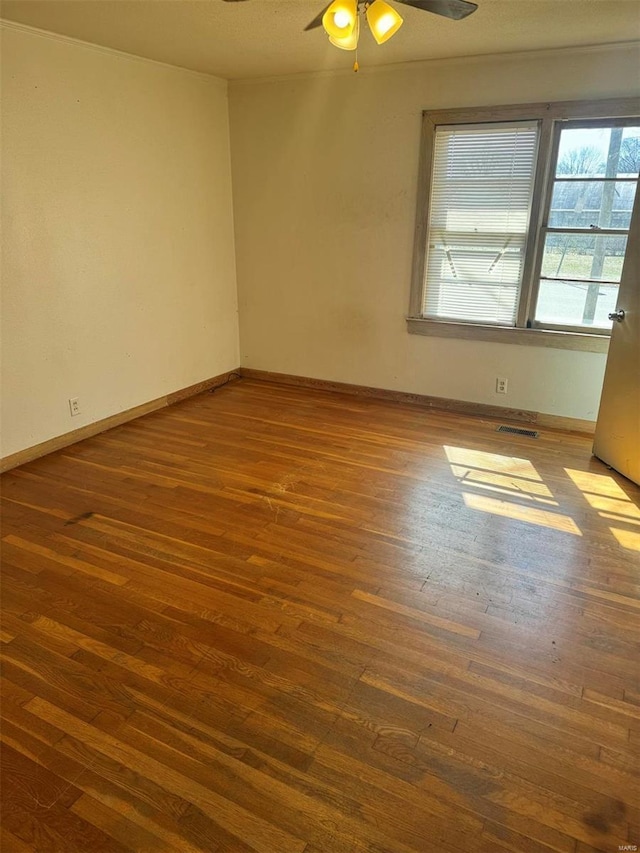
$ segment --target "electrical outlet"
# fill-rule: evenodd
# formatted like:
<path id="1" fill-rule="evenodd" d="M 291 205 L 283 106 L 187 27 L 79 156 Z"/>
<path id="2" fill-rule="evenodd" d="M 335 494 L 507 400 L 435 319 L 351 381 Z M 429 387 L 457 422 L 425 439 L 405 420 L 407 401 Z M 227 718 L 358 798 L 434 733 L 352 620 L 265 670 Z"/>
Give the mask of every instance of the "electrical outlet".
<path id="1" fill-rule="evenodd" d="M 508 379 L 506 378 L 496 377 L 496 393 L 501 394 L 507 394 L 508 384 Z"/>
<path id="2" fill-rule="evenodd" d="M 69 398 L 68 402 L 71 416 L 76 416 L 80 414 L 80 409 L 79 398 Z"/>

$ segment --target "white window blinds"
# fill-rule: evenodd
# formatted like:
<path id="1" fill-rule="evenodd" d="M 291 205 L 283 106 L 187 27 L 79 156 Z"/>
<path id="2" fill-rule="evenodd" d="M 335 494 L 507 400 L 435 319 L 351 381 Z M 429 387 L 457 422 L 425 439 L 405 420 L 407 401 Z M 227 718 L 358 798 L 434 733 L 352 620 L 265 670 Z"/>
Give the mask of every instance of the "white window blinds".
<path id="1" fill-rule="evenodd" d="M 423 316 L 430 318 L 513 326 L 515 322 L 521 283 L 533 187 L 538 139 L 538 121 L 493 124 L 442 126 L 436 128 L 428 225 L 425 293 Z"/>

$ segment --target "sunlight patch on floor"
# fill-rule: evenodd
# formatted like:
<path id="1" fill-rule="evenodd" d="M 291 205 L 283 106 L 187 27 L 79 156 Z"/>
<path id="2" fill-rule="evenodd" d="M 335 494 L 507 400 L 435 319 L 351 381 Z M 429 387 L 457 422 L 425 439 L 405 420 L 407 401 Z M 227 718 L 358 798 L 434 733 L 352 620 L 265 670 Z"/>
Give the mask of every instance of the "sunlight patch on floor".
<path id="1" fill-rule="evenodd" d="M 582 493 L 618 499 L 626 502 L 630 502 L 627 495 L 611 476 L 579 471 L 574 469 L 564 468 L 566 473 Z"/>
<path id="2" fill-rule="evenodd" d="M 640 509 L 628 496 L 621 487 L 611 476 L 578 471 L 572 469 L 564 468 L 566 473 L 583 494 L 584 498 L 592 508 L 596 510 L 601 518 L 621 524 L 637 527 L 640 523 Z M 629 550 L 640 551 L 640 535 L 637 531 L 616 527 L 608 527 L 611 533 L 622 547 Z"/>
<path id="3" fill-rule="evenodd" d="M 602 511 L 632 519 L 640 519 L 640 509 L 633 503 L 629 500 L 625 501 L 601 496 L 594 494 L 584 493 L 584 496 L 592 508 Z"/>
<path id="4" fill-rule="evenodd" d="M 557 530 L 566 533 L 581 536 L 581 532 L 571 517 L 563 514 L 547 511 L 531 506 L 525 506 L 505 500 L 499 500 L 482 495 L 472 494 L 464 492 L 463 497 L 466 506 L 475 510 L 486 512 L 524 522 Z"/>
<path id="5" fill-rule="evenodd" d="M 609 529 L 621 546 L 629 550 L 640 551 L 640 533 L 633 531 L 610 527 Z"/>
<path id="6" fill-rule="evenodd" d="M 465 491 L 463 497 L 466 506 L 472 509 L 576 535 L 582 535 L 574 520 L 566 515 L 542 509 L 539 505 L 554 507 L 560 506 L 532 463 L 526 459 L 445 445 L 444 450 L 454 475 L 464 489 L 473 488 L 491 492 L 502 497 L 492 497 L 481 493 Z"/>
<path id="7" fill-rule="evenodd" d="M 495 454 L 464 448 L 444 445 L 444 449 L 448 460 L 452 465 L 456 465 L 471 469 L 483 469 L 498 474 L 542 482 L 542 478 L 530 461 L 525 459 Z"/>
<path id="8" fill-rule="evenodd" d="M 454 475 L 464 484 L 508 495 L 515 494 L 520 498 L 544 504 L 558 506 L 557 501 L 553 500 L 551 491 L 541 482 L 537 482 L 485 470 L 475 469 L 470 467 L 452 464 L 451 469 Z"/>
<path id="9" fill-rule="evenodd" d="M 599 515 L 604 519 L 615 522 L 635 526 L 640 526 L 640 518 L 631 518 L 626 516 L 622 517 L 618 514 L 605 512 L 600 512 Z"/>

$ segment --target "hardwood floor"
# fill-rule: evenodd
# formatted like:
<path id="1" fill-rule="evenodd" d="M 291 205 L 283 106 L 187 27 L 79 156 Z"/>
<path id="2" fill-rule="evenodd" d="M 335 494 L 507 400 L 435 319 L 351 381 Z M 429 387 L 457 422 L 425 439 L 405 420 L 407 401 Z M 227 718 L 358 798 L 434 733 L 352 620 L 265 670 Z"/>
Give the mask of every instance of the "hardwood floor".
<path id="1" fill-rule="evenodd" d="M 590 456 L 590 438 L 547 431 L 537 439 L 496 433 L 496 423 L 395 404 L 244 380 L 107 432 L 3 475 L 2 852 L 206 851 L 210 853 L 502 853 L 617 851 L 622 844 L 640 845 L 638 643 L 640 518 L 638 489 Z"/>

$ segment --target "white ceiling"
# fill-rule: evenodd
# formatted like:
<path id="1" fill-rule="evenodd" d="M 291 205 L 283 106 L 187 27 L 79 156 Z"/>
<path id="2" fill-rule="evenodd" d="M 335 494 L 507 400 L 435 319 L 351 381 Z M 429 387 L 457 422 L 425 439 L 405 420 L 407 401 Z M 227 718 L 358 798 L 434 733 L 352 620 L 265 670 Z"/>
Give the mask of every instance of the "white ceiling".
<path id="1" fill-rule="evenodd" d="M 354 55 L 331 46 L 321 28 L 305 33 L 302 28 L 326 5 L 326 0 L 251 0 L 232 3 L 219 0 L 2 0 L 2 17 L 11 20 L 156 60 L 230 79 L 259 77 L 351 67 Z M 365 26 L 361 32 L 359 58 L 361 67 L 417 60 L 632 41 L 640 38 L 640 0 L 477 0 L 478 10 L 463 21 L 453 21 L 406 6 L 397 6 L 406 22 L 392 40 L 378 47 Z"/>

